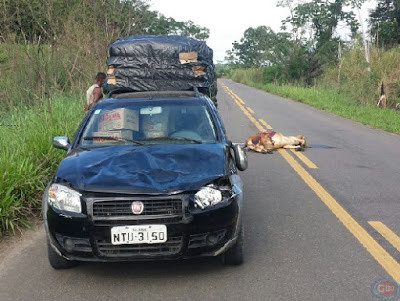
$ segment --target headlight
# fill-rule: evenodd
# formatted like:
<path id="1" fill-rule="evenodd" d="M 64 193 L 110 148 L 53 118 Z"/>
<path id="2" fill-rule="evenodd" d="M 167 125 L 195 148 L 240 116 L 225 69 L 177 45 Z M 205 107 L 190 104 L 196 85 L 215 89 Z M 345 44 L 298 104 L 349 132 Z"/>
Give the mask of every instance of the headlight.
<path id="1" fill-rule="evenodd" d="M 81 194 L 65 186 L 57 184 L 52 184 L 48 191 L 48 203 L 53 207 L 60 210 L 72 212 L 81 213 L 81 202 L 80 198 Z"/>
<path id="2" fill-rule="evenodd" d="M 223 189 L 214 187 L 214 185 L 209 185 L 209 186 L 201 188 L 195 195 L 195 205 L 200 208 L 203 209 L 207 207 L 216 205 L 224 201 L 225 201 L 229 200 L 232 196 L 232 192 L 230 189 L 226 189 L 225 186 Z"/>

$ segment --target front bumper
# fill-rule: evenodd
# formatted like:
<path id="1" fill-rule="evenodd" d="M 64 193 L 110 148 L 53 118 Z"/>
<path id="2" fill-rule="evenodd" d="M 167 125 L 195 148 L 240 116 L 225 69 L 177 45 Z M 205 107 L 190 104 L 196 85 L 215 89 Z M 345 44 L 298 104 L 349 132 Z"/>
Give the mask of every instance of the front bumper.
<path id="1" fill-rule="evenodd" d="M 106 212 L 99 215 L 98 204 L 99 198 L 103 202 L 116 202 L 121 203 L 145 199 L 141 197 L 101 197 L 91 196 L 84 198 L 83 214 L 67 214 L 51 207 L 44 201 L 45 226 L 50 244 L 60 255 L 70 260 L 87 261 L 127 261 L 179 259 L 202 256 L 216 256 L 223 253 L 233 245 L 236 241 L 241 218 L 242 198 L 240 194 L 228 201 L 211 208 L 203 210 L 194 207 L 189 194 L 157 197 L 145 197 L 146 201 L 179 201 L 182 207 L 179 211 L 171 210 L 162 214 L 152 214 L 141 216 L 119 214 L 115 216 Z M 158 244 L 142 244 L 112 245 L 111 240 L 111 228 L 116 226 L 139 225 L 148 225 L 150 224 L 162 224 L 167 226 L 167 242 Z"/>

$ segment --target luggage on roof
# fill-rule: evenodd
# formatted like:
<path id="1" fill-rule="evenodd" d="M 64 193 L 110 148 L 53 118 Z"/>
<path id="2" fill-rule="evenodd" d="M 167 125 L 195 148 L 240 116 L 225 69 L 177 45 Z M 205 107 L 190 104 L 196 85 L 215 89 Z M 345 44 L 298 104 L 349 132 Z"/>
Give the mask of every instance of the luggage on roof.
<path id="1" fill-rule="evenodd" d="M 182 36 L 160 35 L 136 35 L 134 36 L 120 38 L 109 46 L 107 56 L 108 73 L 106 81 L 104 85 L 105 89 L 111 92 L 157 91 L 164 90 L 190 90 L 196 87 L 202 93 L 207 95 L 216 102 L 217 87 L 216 76 L 213 60 L 213 50 L 207 46 L 205 42 L 196 40 Z"/>

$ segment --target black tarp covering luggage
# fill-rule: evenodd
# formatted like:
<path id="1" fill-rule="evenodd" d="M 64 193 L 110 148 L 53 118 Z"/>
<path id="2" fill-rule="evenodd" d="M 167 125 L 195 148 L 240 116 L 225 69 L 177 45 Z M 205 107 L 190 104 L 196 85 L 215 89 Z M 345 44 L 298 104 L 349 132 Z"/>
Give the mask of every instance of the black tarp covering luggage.
<path id="1" fill-rule="evenodd" d="M 136 35 L 134 36 L 120 38 L 109 46 L 107 63 L 108 67 L 107 78 L 103 87 L 108 91 L 113 92 L 151 91 L 170 90 L 192 90 L 195 86 L 202 93 L 207 95 L 216 103 L 217 86 L 215 70 L 213 62 L 213 50 L 207 46 L 205 42 L 192 39 L 182 36 L 160 35 Z"/>

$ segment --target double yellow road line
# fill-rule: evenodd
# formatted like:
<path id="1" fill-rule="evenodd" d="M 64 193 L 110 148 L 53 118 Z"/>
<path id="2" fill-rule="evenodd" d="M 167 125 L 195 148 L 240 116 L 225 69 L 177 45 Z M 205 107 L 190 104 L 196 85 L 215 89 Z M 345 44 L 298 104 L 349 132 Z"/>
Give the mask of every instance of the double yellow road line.
<path id="1" fill-rule="evenodd" d="M 400 284 L 400 264 L 373 238 L 323 187 L 317 180 L 313 177 L 285 150 L 279 148 L 278 152 L 303 180 L 315 193 L 319 198 L 331 211 L 339 220 L 354 236 L 396 282 Z M 257 120 L 253 115 L 254 111 L 245 108 L 246 103 L 227 86 L 219 82 L 224 89 L 232 98 L 242 111 L 257 128 L 259 130 L 263 132 L 264 128 L 262 124 L 268 129 L 273 129 L 267 122 L 261 119 Z M 384 225 L 379 222 L 370 222 L 370 225 L 373 227 L 394 246 L 400 251 L 400 238 Z M 309 168 L 318 168 L 315 164 L 304 155 L 298 152 L 294 152 L 301 161 Z"/>

